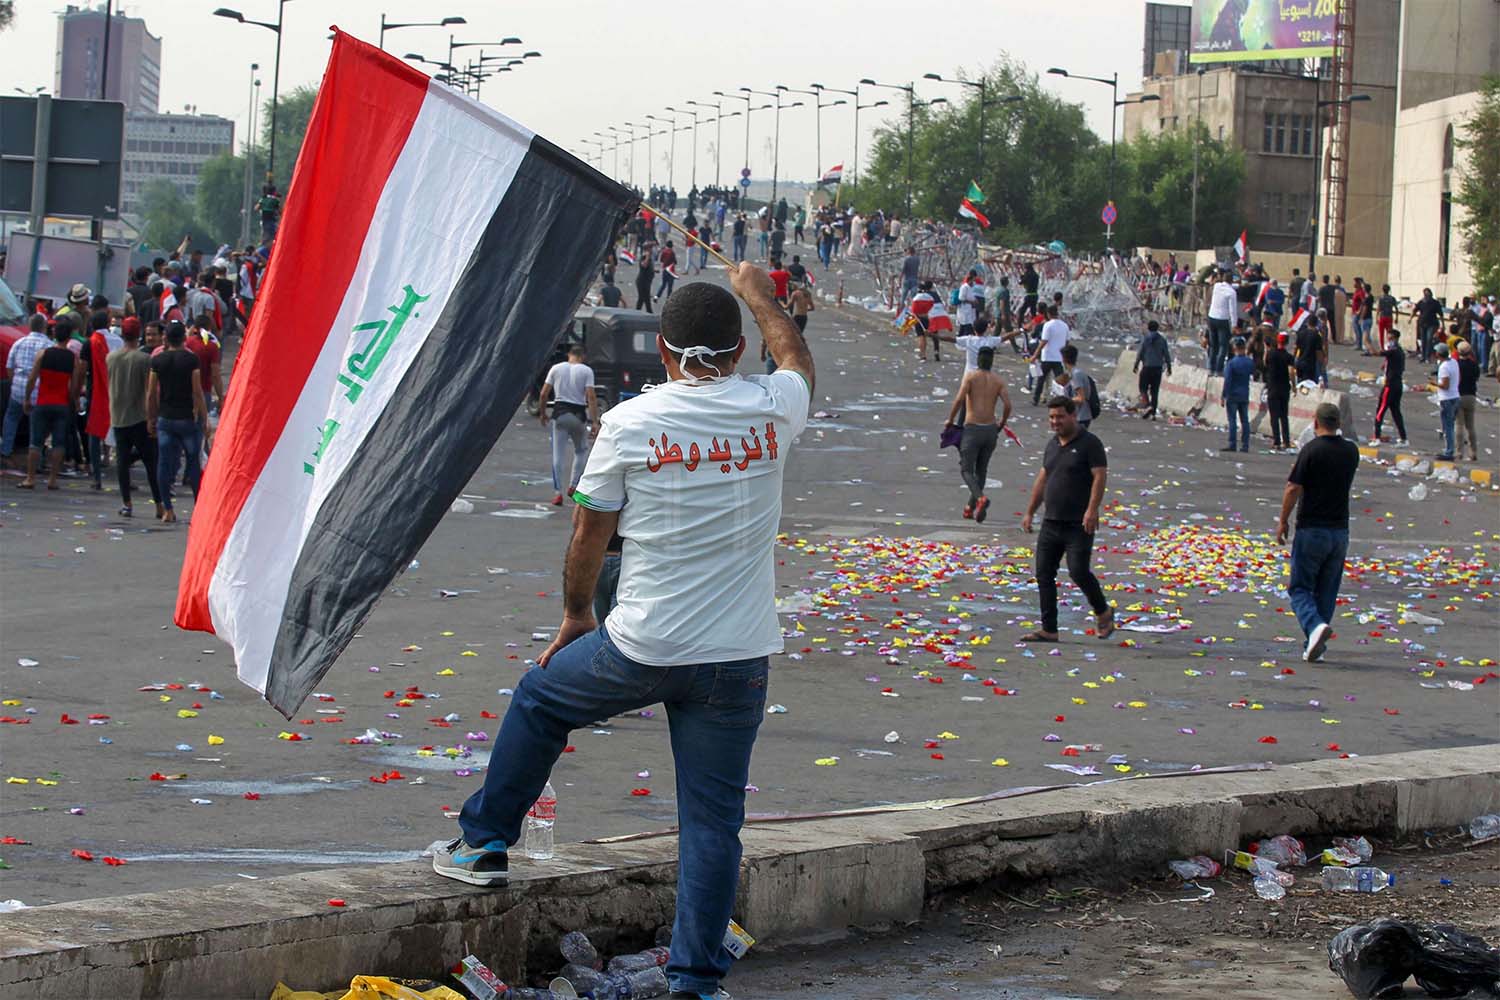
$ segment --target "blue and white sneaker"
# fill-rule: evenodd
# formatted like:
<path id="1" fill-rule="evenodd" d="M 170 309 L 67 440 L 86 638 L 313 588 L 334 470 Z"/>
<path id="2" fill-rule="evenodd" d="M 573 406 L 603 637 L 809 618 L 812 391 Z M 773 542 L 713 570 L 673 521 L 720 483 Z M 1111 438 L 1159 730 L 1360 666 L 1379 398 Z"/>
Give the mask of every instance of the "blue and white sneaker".
<path id="1" fill-rule="evenodd" d="M 433 851 L 433 868 L 436 873 L 449 878 L 479 886 L 506 886 L 508 882 L 508 856 L 505 845 L 498 841 L 482 847 L 475 847 L 458 838 Z"/>
<path id="2" fill-rule="evenodd" d="M 668 1000 L 732 1000 L 731 995 L 722 987 L 711 993 L 707 993 L 699 991 L 685 990 L 674 991 L 668 995 Z"/>

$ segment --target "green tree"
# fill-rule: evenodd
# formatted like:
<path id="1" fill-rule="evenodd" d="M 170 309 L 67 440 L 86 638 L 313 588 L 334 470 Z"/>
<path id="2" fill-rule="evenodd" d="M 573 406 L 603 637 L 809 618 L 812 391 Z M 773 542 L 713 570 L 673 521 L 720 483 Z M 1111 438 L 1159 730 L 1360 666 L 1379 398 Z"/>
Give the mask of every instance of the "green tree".
<path id="1" fill-rule="evenodd" d="M 200 172 L 196 194 L 196 214 L 214 243 L 239 244 L 242 232 L 242 211 L 244 207 L 246 156 L 225 153 L 206 162 Z M 253 181 L 263 176 L 264 160 L 257 151 L 255 163 L 251 168 L 253 192 L 258 190 Z M 254 240 L 259 234 L 259 216 L 252 211 L 250 237 Z"/>
<path id="2" fill-rule="evenodd" d="M 1490 75 L 1482 82 L 1478 105 L 1455 137 L 1455 145 L 1468 152 L 1467 163 L 1460 176 L 1458 193 L 1454 200 L 1467 210 L 1459 226 L 1468 256 L 1476 290 L 1484 294 L 1500 294 L 1500 172 L 1495 165 L 1500 164 L 1500 76 Z"/>
<path id="3" fill-rule="evenodd" d="M 317 88 L 305 84 L 280 97 L 277 103 L 275 127 L 276 151 L 273 180 L 284 199 L 288 189 L 296 160 L 303 142 L 317 94 Z M 271 102 L 267 101 L 262 110 L 262 122 L 261 149 L 269 151 L 272 134 Z M 258 183 L 255 191 L 258 198 L 260 187 Z M 263 183 L 264 173 L 259 176 Z"/>
<path id="4" fill-rule="evenodd" d="M 165 249 L 176 249 L 184 235 L 203 235 L 203 231 L 190 204 L 174 184 L 164 179 L 157 179 L 147 184 L 142 193 L 143 240 L 149 246 Z"/>
<path id="5" fill-rule="evenodd" d="M 1116 178 L 1116 201 L 1120 217 L 1116 229 L 1118 246 L 1189 247 L 1192 229 L 1193 134 L 1191 130 L 1173 130 L 1155 136 L 1145 135 L 1117 147 Z M 1198 229 L 1200 246 L 1230 243 L 1245 226 L 1239 203 L 1245 176 L 1244 152 L 1211 137 L 1205 127 L 1198 123 Z"/>

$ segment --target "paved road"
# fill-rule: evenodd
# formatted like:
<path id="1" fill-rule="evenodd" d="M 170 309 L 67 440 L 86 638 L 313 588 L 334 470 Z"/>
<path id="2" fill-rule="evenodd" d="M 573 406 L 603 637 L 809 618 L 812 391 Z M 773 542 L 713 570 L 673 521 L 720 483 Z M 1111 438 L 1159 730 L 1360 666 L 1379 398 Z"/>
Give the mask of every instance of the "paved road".
<path id="1" fill-rule="evenodd" d="M 1110 491 L 1096 560 L 1110 596 L 1135 627 L 1104 643 L 1090 636 L 1076 590 L 1065 587 L 1064 643 L 1031 651 L 1013 641 L 1035 613 L 1029 545 L 1017 522 L 1045 439 L 1043 411 L 1021 402 L 1014 425 L 1025 447 L 1000 449 L 991 468 L 992 520 L 981 527 L 958 518 L 964 496 L 953 451 L 937 451 L 935 434 L 961 369 L 956 358 L 921 365 L 887 323 L 860 309 L 821 310 L 808 330 L 820 365 L 815 418 L 790 456 L 778 577 L 789 654 L 774 661 L 771 701 L 752 768 L 751 813 L 793 812 L 975 794 L 1012 786 L 1085 780 L 1054 765 L 1094 769 L 1100 777 L 1263 760 L 1281 762 L 1493 741 L 1500 683 L 1480 658 L 1495 655 L 1495 498 L 1440 485 L 1420 504 L 1406 497 L 1414 479 L 1385 468 L 1363 469 L 1356 483 L 1353 563 L 1328 663 L 1307 667 L 1282 589 L 1284 558 L 1269 536 L 1290 459 L 1261 453 L 1221 457 L 1218 434 L 1106 414 L 1096 428 L 1111 449 Z M 456 828 L 446 815 L 476 786 L 508 692 L 559 620 L 560 563 L 568 535 L 567 513 L 550 508 L 546 440 L 533 421 L 517 419 L 467 488 L 476 511 L 447 516 L 295 722 L 289 724 L 235 680 L 227 649 L 211 636 L 181 633 L 169 624 L 185 531 L 116 517 L 117 499 L 72 480 L 57 494 L 0 491 L 1 707 L 0 746 L 1 787 L 0 835 L 31 842 L 1 847 L 0 896 L 34 904 L 410 856 Z M 673 776 L 661 712 L 579 732 L 556 770 L 561 838 L 572 840 L 666 827 L 674 823 Z M 124 867 L 75 860 L 74 849 L 128 860 Z M 347 743 L 369 729 L 393 733 L 381 745 Z M 1113 358 L 1119 347 L 1098 343 L 1085 352 Z M 1408 607 L 1444 624 L 1407 619 Z"/>

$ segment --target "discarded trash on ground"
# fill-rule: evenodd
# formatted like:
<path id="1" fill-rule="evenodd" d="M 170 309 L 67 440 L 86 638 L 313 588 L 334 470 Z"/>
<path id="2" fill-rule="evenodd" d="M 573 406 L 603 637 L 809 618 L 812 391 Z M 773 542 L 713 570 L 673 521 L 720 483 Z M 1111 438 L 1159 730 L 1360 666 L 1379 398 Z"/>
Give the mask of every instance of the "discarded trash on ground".
<path id="1" fill-rule="evenodd" d="M 1328 944 L 1329 968 L 1343 979 L 1350 992 L 1359 1000 L 1401 996 L 1403 984 L 1411 975 L 1428 995 L 1436 997 L 1459 997 L 1475 990 L 1500 990 L 1500 949 L 1493 948 L 1480 938 L 1448 924 L 1412 923 L 1383 917 L 1368 924 L 1353 925 L 1338 933 Z"/>

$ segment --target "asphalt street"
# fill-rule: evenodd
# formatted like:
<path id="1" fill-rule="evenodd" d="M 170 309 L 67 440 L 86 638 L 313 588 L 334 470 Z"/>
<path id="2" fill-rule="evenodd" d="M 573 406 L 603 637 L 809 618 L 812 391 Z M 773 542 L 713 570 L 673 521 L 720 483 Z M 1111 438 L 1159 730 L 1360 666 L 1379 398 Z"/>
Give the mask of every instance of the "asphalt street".
<path id="1" fill-rule="evenodd" d="M 1494 494 L 1431 482 L 1425 501 L 1408 498 L 1416 477 L 1371 464 L 1356 477 L 1350 568 L 1327 662 L 1308 666 L 1284 593 L 1285 555 L 1271 534 L 1291 456 L 1219 453 L 1221 432 L 1140 420 L 1113 409 L 1095 423 L 1110 452 L 1110 480 L 1095 566 L 1127 629 L 1099 642 L 1076 589 L 1064 584 L 1063 643 L 1051 648 L 1016 644 L 1036 613 L 1030 543 L 1018 524 L 1046 437 L 1044 412 L 1015 389 L 1018 445 L 998 449 L 990 469 L 991 520 L 979 526 L 958 516 L 965 498 L 954 451 L 939 451 L 936 436 L 962 369 L 956 353 L 927 363 L 875 313 L 822 307 L 808 327 L 819 370 L 813 420 L 789 455 L 777 574 L 788 654 L 774 659 L 770 703 L 752 766 L 749 812 L 766 815 L 972 795 L 1015 786 L 1126 778 L 1169 770 L 1478 744 L 1500 738 L 1494 572 L 1499 538 Z M 35 904 L 413 857 L 432 841 L 456 835 L 451 814 L 479 783 L 508 694 L 557 625 L 569 512 L 552 507 L 546 434 L 520 413 L 465 491 L 475 510 L 447 516 L 292 723 L 237 681 L 227 646 L 170 624 L 186 528 L 117 517 L 118 497 L 69 479 L 58 493 L 0 490 L 0 817 L 0 896 Z M 671 760 L 660 706 L 578 733 L 554 772 L 562 841 L 666 828 L 676 822 Z M 1485 407 L 1485 463 L 1494 464 L 1494 409 Z M 1085 359 L 1117 357 L 1119 343 L 1089 342 Z M 1004 375 L 1021 376 L 1020 361 L 1001 354 Z M 1428 416 L 1409 398 L 1413 425 Z"/>

